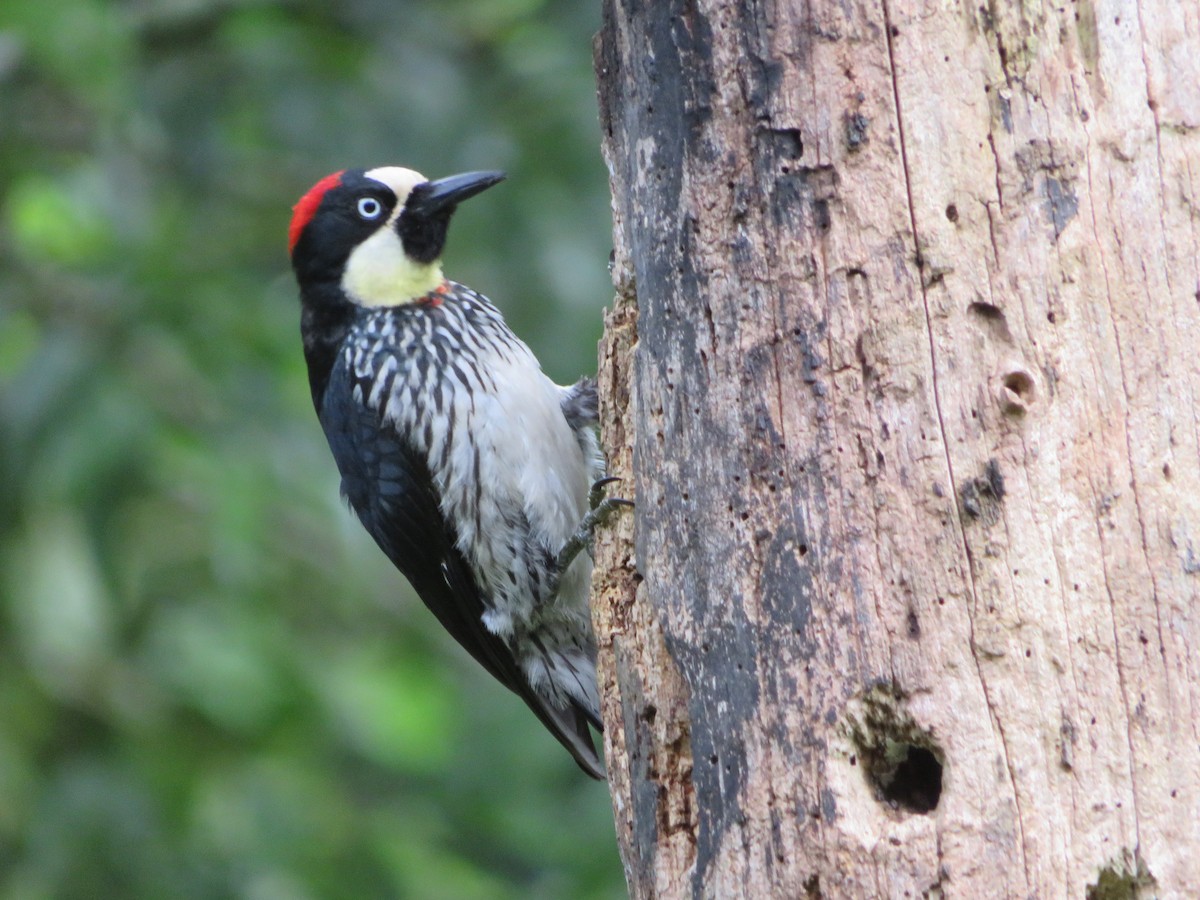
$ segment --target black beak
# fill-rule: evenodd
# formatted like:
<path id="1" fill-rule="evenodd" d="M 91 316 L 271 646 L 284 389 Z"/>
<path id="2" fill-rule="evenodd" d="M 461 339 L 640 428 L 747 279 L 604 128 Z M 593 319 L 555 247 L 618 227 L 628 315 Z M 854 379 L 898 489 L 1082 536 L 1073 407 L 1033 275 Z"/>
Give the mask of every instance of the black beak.
<path id="1" fill-rule="evenodd" d="M 455 175 L 417 185 L 410 194 L 405 205 L 405 211 L 417 217 L 430 217 L 444 212 L 449 213 L 459 203 L 502 181 L 505 177 L 505 173 L 498 171 L 480 171 Z"/>
<path id="2" fill-rule="evenodd" d="M 410 193 L 395 226 L 405 252 L 411 260 L 424 264 L 431 263 L 440 257 L 445 243 L 449 221 L 458 203 L 479 193 L 504 179 L 504 173 L 495 171 L 465 173 L 416 185 Z"/>

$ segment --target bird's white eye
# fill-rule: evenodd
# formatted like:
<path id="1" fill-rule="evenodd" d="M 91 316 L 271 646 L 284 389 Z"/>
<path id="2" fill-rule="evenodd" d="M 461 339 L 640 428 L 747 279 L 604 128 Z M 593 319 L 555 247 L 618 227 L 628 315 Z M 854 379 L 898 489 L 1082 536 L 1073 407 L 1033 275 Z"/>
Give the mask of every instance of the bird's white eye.
<path id="1" fill-rule="evenodd" d="M 359 215 L 364 219 L 371 220 L 378 218 L 383 210 L 382 204 L 376 199 L 372 197 L 364 197 L 359 200 L 357 207 Z"/>

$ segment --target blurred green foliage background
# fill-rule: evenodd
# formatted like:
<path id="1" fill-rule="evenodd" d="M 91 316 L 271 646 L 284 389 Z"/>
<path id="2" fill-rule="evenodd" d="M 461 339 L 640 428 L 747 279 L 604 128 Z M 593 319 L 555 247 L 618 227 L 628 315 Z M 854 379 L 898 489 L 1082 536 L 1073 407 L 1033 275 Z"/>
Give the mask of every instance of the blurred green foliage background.
<path id="1" fill-rule="evenodd" d="M 341 167 L 403 163 L 435 176 L 476 168 L 506 168 L 511 180 L 461 209 L 450 235 L 447 272 L 491 295 L 560 383 L 595 370 L 611 226 L 591 73 L 591 34 L 598 26 L 598 4 L 516 0 L 128 0 L 4 0 L 0 5 L 0 898 L 605 898 L 625 895 L 606 789 L 585 778 L 519 701 L 494 683 L 447 638 L 338 500 L 336 472 L 310 405 L 298 334 L 298 307 L 284 248 L 291 204 L 319 177 Z"/>

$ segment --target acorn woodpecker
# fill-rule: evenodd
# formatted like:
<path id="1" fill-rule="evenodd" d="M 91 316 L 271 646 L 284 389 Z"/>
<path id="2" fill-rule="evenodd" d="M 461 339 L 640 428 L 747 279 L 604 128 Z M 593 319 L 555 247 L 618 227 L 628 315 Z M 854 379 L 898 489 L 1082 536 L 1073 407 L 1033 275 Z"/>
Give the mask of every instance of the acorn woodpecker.
<path id="1" fill-rule="evenodd" d="M 596 389 L 590 378 L 566 388 L 553 383 L 487 297 L 444 277 L 440 260 L 455 205 L 503 180 L 500 172 L 472 172 L 432 181 L 407 168 L 384 167 L 336 172 L 319 181 L 295 204 L 288 243 L 302 304 L 301 329 L 313 402 L 341 475 L 342 492 L 368 532 L 450 634 L 499 681 L 519 695 L 590 776 L 604 778 L 589 726 L 601 727 L 588 597 L 592 560 L 581 550 L 596 522 L 622 501 L 599 496 L 603 463 L 596 436 Z"/>

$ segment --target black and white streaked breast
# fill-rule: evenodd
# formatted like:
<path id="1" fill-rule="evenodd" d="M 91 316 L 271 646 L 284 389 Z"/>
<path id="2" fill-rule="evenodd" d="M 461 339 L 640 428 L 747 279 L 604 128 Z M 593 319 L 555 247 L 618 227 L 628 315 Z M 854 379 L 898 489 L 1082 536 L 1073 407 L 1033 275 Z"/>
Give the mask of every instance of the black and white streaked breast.
<path id="1" fill-rule="evenodd" d="M 383 427 L 400 435 L 428 469 L 443 517 L 455 525 L 456 542 L 483 594 L 487 629 L 507 640 L 519 642 L 534 632 L 587 633 L 586 593 L 590 562 L 582 558 L 557 580 L 551 577 L 552 558 L 586 511 L 587 490 L 596 470 L 563 412 L 563 391 L 545 377 L 528 347 L 509 330 L 498 311 L 486 298 L 467 288 L 454 284 L 435 302 L 365 311 L 344 349 L 343 363 L 350 374 L 354 401 L 374 413 Z M 550 602 L 553 581 L 566 602 Z"/>

